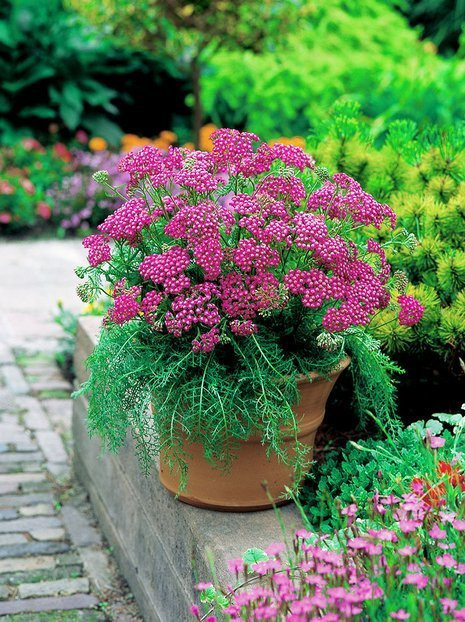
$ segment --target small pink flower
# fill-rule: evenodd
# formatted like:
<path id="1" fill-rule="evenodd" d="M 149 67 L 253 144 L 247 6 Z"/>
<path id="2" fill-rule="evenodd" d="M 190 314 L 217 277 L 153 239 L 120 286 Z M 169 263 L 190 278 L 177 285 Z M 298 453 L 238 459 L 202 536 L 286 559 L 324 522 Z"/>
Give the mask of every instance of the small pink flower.
<path id="1" fill-rule="evenodd" d="M 405 578 L 403 579 L 402 583 L 408 585 L 415 585 L 419 589 L 423 589 L 428 584 L 429 578 L 424 575 L 420 573 L 413 573 L 411 574 L 407 574 Z"/>
<path id="2" fill-rule="evenodd" d="M 266 554 L 270 556 L 275 556 L 281 554 L 285 549 L 285 545 L 282 543 L 271 543 L 265 550 Z"/>
<path id="3" fill-rule="evenodd" d="M 417 550 L 415 547 L 409 546 L 407 545 L 401 548 L 397 551 L 399 555 L 404 556 L 410 556 L 414 554 Z"/>
<path id="4" fill-rule="evenodd" d="M 442 539 L 446 538 L 447 534 L 444 530 L 440 529 L 440 528 L 436 522 L 428 533 L 434 539 Z"/>
<path id="5" fill-rule="evenodd" d="M 418 521 L 406 519 L 405 519 L 399 521 L 399 529 L 405 534 L 412 533 L 422 524 Z"/>
<path id="6" fill-rule="evenodd" d="M 452 526 L 458 531 L 465 531 L 465 520 L 461 519 L 456 519 L 452 521 Z"/>
<path id="7" fill-rule="evenodd" d="M 238 558 L 236 559 L 232 559 L 228 561 L 228 567 L 229 571 L 233 573 L 238 574 L 244 569 L 244 564 L 242 559 Z"/>
<path id="8" fill-rule="evenodd" d="M 196 589 L 200 591 L 202 591 L 212 587 L 212 583 L 210 582 L 200 582 L 196 585 Z"/>
<path id="9" fill-rule="evenodd" d="M 439 565 L 444 567 L 447 568 L 452 568 L 458 565 L 455 559 L 449 553 L 445 553 L 444 555 L 436 557 L 436 561 Z"/>
<path id="10" fill-rule="evenodd" d="M 431 448 L 435 449 L 443 447 L 445 444 L 445 439 L 441 437 L 431 436 L 429 440 L 429 445 L 430 443 Z"/>
<path id="11" fill-rule="evenodd" d="M 396 612 L 392 612 L 390 615 L 391 618 L 398 620 L 406 620 L 410 618 L 410 614 L 405 611 L 404 609 L 401 609 Z"/>
<path id="12" fill-rule="evenodd" d="M 455 609 L 458 603 L 458 601 L 453 599 L 447 598 L 442 598 L 440 599 L 439 599 L 443 609 L 442 610 L 443 614 L 452 614 Z"/>

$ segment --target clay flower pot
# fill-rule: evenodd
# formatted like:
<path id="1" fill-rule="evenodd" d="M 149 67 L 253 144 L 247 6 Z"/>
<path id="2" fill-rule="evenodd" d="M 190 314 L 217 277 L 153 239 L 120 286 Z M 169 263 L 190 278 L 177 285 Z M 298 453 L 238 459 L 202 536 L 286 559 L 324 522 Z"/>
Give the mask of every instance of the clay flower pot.
<path id="1" fill-rule="evenodd" d="M 236 456 L 229 471 L 225 472 L 214 468 L 205 458 L 202 444 L 185 441 L 184 448 L 187 454 L 188 474 L 187 487 L 179 493 L 179 473 L 176 469 L 170 470 L 166 463 L 162 452 L 160 458 L 160 481 L 169 492 L 178 496 L 181 501 L 198 507 L 224 511 L 251 511 L 271 508 L 272 504 L 261 483 L 266 482 L 268 491 L 275 503 L 279 505 L 285 503 L 282 498 L 286 486 L 291 486 L 293 479 L 293 470 L 273 454 L 268 458 L 266 454 L 266 447 L 262 445 L 259 435 L 255 435 L 244 441 L 240 441 L 234 452 Z M 326 378 L 316 373 L 310 373 L 311 381 L 306 377 L 297 381 L 300 394 L 300 401 L 293 409 L 299 424 L 299 441 L 313 449 L 316 433 L 324 418 L 326 402 L 337 379 L 350 362 L 350 358 L 344 358 Z M 284 441 L 291 452 L 295 436 L 289 432 Z M 310 459 L 314 453 L 312 449 Z"/>

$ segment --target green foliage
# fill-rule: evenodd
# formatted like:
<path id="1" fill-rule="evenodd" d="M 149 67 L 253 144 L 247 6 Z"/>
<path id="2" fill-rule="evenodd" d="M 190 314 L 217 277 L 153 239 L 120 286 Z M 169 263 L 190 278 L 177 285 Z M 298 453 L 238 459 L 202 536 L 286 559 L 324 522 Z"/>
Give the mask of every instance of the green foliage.
<path id="1" fill-rule="evenodd" d="M 111 144 L 117 144 L 122 132 L 111 117 L 115 117 L 122 96 L 110 86 L 112 76 L 129 74 L 139 68 L 139 60 L 132 54 L 116 47 L 96 30 L 84 24 L 77 15 L 64 10 L 61 0 L 51 0 L 41 4 L 33 0 L 5 0 L 0 15 L 0 69 L 3 77 L 0 86 L 0 141 L 11 143 L 18 135 L 31 135 L 33 129 L 44 132 L 51 122 L 59 123 L 71 132 L 82 126 L 96 135 L 104 136 Z"/>
<path id="2" fill-rule="evenodd" d="M 295 457 L 287 455 L 282 444 L 283 426 L 295 431 L 296 423 L 291 407 L 298 397 L 296 378 L 311 369 L 324 375 L 334 368 L 343 353 L 340 346 L 336 352 L 323 351 L 309 335 L 310 326 L 300 329 L 293 349 L 284 326 L 295 326 L 295 321 L 288 317 L 267 334 L 257 334 L 246 340 L 236 339 L 217 347 L 220 353 L 209 354 L 193 353 L 190 339 L 180 338 L 154 332 L 149 326 L 133 321 L 121 326 L 109 325 L 101 332 L 99 344 L 87 362 L 92 374 L 83 389 L 89 394 L 88 428 L 91 435 L 101 436 L 105 449 L 115 452 L 123 445 L 128 428 L 134 437 L 141 465 L 147 473 L 155 456 L 163 449 L 166 461 L 174 468 L 180 468 L 184 479 L 187 474 L 182 443 L 184 434 L 189 441 L 203 443 L 206 459 L 226 470 L 232 462 L 236 442 L 258 432 L 269 450 L 295 466 L 297 478 L 306 466 L 306 448 L 298 444 Z M 362 417 L 378 408 L 384 424 L 391 430 L 397 429 L 393 389 L 390 374 L 398 369 L 382 354 L 374 341 L 361 331 L 354 331 L 346 340 L 346 351 L 353 357 L 356 406 Z M 153 407 L 153 417 L 147 410 L 151 403 Z M 287 341 L 280 344 L 279 334 Z"/>
<path id="3" fill-rule="evenodd" d="M 404 271 L 412 284 L 406 292 L 417 297 L 426 308 L 422 321 L 411 330 L 385 322 L 395 314 L 389 309 L 377 316 L 372 325 L 375 335 L 386 347 L 391 354 L 409 352 L 413 356 L 432 349 L 442 357 L 450 360 L 462 355 L 465 348 L 465 312 L 463 302 L 465 287 L 465 252 L 462 247 L 465 236 L 465 179 L 464 124 L 442 128 L 433 126 L 420 133 L 411 120 L 398 120 L 389 125 L 386 134 L 375 141 L 357 109 L 338 102 L 334 108 L 334 120 L 320 124 L 310 138 L 310 150 L 318 161 L 328 163 L 331 172 L 342 171 L 352 175 L 378 199 L 387 202 L 397 214 L 398 232 L 403 228 L 414 233 L 420 244 L 411 252 L 404 248 L 394 253 L 387 248 L 388 259 L 394 269 Z M 387 232 L 382 228 L 377 235 L 385 242 Z"/>
<path id="4" fill-rule="evenodd" d="M 428 429 L 432 436 L 442 435 L 446 441 L 446 447 L 443 451 L 442 460 L 450 462 L 465 450 L 465 440 L 463 433 L 465 419 L 462 415 L 438 414 L 425 423 L 421 421 L 415 423 L 392 436 L 388 435 L 381 439 L 372 439 L 349 443 L 340 453 L 332 452 L 323 463 L 314 468 L 311 477 L 301 493 L 300 500 L 307 518 L 312 528 L 330 532 L 341 526 L 340 508 L 356 502 L 359 508 L 359 517 L 370 518 L 368 513 L 375 492 L 400 496 L 411 489 L 412 480 L 417 477 L 433 482 L 438 479 L 436 458 L 424 441 Z"/>
<path id="5" fill-rule="evenodd" d="M 462 60 L 437 58 L 430 44 L 419 42 L 417 34 L 387 1 L 369 0 L 362 2 L 346 2 L 342 0 L 308 3 L 310 15 L 287 40 L 258 55 L 248 52 L 219 50 L 202 79 L 204 109 L 218 126 L 233 126 L 239 124 L 269 139 L 281 135 L 304 134 L 325 119 L 334 101 L 340 96 L 360 102 L 363 113 L 378 131 L 383 130 L 389 121 L 403 116 L 422 124 L 445 123 L 464 117 L 464 64 Z"/>

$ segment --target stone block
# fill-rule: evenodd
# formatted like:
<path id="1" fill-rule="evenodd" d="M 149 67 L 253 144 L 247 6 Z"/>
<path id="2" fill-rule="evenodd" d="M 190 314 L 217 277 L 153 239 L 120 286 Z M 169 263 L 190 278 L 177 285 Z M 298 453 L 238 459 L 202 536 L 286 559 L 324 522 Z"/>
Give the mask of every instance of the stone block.
<path id="1" fill-rule="evenodd" d="M 70 596 L 34 598 L 29 599 L 13 600 L 0 603 L 0 616 L 17 614 L 22 613 L 61 611 L 91 609 L 98 605 L 98 600 L 95 596 L 88 594 L 78 594 Z"/>
<path id="2" fill-rule="evenodd" d="M 34 540 L 41 541 L 57 541 L 65 539 L 66 533 L 64 529 L 60 528 L 50 528 L 46 529 L 41 529 L 33 530 L 29 532 L 31 536 Z"/>
<path id="3" fill-rule="evenodd" d="M 6 385 L 14 395 L 26 395 L 29 391 L 29 387 L 19 366 L 12 364 L 6 364 L 1 367 L 1 372 Z"/>
<path id="4" fill-rule="evenodd" d="M 89 580 L 86 578 L 70 578 L 53 581 L 47 581 L 32 583 L 21 584 L 18 588 L 18 594 L 19 598 L 25 598 L 49 596 L 67 596 L 78 593 L 89 593 Z"/>
<path id="5" fill-rule="evenodd" d="M 93 527 L 83 513 L 76 508 L 70 505 L 64 505 L 61 510 L 61 515 L 65 526 L 70 536 L 71 540 L 75 546 L 80 547 L 95 545 L 100 545 L 102 541 L 99 531 Z"/>
<path id="6" fill-rule="evenodd" d="M 32 571 L 53 568 L 55 567 L 55 559 L 50 556 L 35 556 L 37 557 L 12 558 L 0 559 L 0 574 L 8 573 Z"/>
<path id="7" fill-rule="evenodd" d="M 51 430 L 38 430 L 36 433 L 36 438 L 39 445 L 47 460 L 54 463 L 66 463 L 68 456 L 62 441 L 58 433 Z"/>

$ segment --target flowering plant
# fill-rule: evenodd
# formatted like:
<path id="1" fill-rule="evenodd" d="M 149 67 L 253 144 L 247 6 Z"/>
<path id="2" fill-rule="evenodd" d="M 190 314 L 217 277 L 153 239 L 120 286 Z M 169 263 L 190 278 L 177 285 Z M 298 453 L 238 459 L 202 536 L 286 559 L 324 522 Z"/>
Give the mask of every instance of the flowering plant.
<path id="1" fill-rule="evenodd" d="M 330 534 L 318 534 L 302 529 L 296 533 L 292 543 L 271 545 L 265 550 L 251 549 L 240 559 L 230 560 L 231 587 L 214 586 L 210 583 L 198 584 L 206 614 L 201 615 L 199 605 L 192 606 L 192 612 L 197 619 L 212 622 L 222 620 L 231 622 L 267 620 L 293 622 L 336 622 L 364 620 L 438 620 L 459 622 L 465 620 L 465 574 L 464 535 L 465 531 L 463 454 L 455 452 L 456 439 L 450 438 L 445 449 L 446 438 L 428 434 L 422 446 L 440 475 L 440 482 L 431 487 L 422 478 L 406 481 L 404 490 L 387 489 L 382 493 L 372 488 L 368 506 L 360 508 L 356 496 L 348 506 L 338 506 L 342 528 Z M 443 450 L 456 454 L 451 464 L 440 458 Z"/>
<path id="2" fill-rule="evenodd" d="M 91 377 L 84 389 L 90 392 L 89 431 L 99 433 L 111 450 L 123 444 L 127 427 L 131 427 L 145 465 L 162 446 L 171 464 L 183 465 L 182 433 L 204 444 L 207 458 L 227 466 L 234 441 L 260 431 L 264 442 L 285 461 L 292 461 L 280 444 L 284 426 L 297 430 L 292 406 L 298 398 L 297 376 L 315 370 L 325 375 L 348 353 L 352 356 L 357 392 L 363 410 L 374 407 L 375 394 L 382 401 L 375 406 L 383 419 L 393 424 L 393 394 L 388 372 L 394 368 L 364 329 L 378 311 L 393 303 L 398 310 L 398 321 L 409 326 L 421 320 L 422 305 L 403 293 L 404 278 L 391 276 L 382 245 L 366 235 L 369 224 L 377 228 L 386 220 L 394 228 L 396 216 L 388 206 L 378 203 L 347 175 L 337 174 L 332 179 L 299 147 L 277 143 L 270 147 L 250 133 L 221 128 L 212 135 L 213 147 L 210 153 L 171 147 L 165 152 L 151 146 L 127 154 L 120 163 L 120 171 L 129 175 L 128 198 L 114 190 L 125 202 L 98 227 L 100 233 L 84 238 L 90 266 L 78 268 L 77 275 L 87 280 L 77 289 L 83 300 L 90 301 L 102 291 L 106 281 L 111 287 L 113 303 L 106 316 L 99 344 L 89 360 Z M 412 243 L 412 237 L 402 231 L 393 235 L 386 245 Z M 93 178 L 111 190 L 109 173 L 100 170 Z M 303 464 L 301 448 L 296 440 L 295 467 Z M 147 417 L 147 406 L 153 401 L 155 417 Z M 397 286 L 398 296 L 390 295 Z"/>

